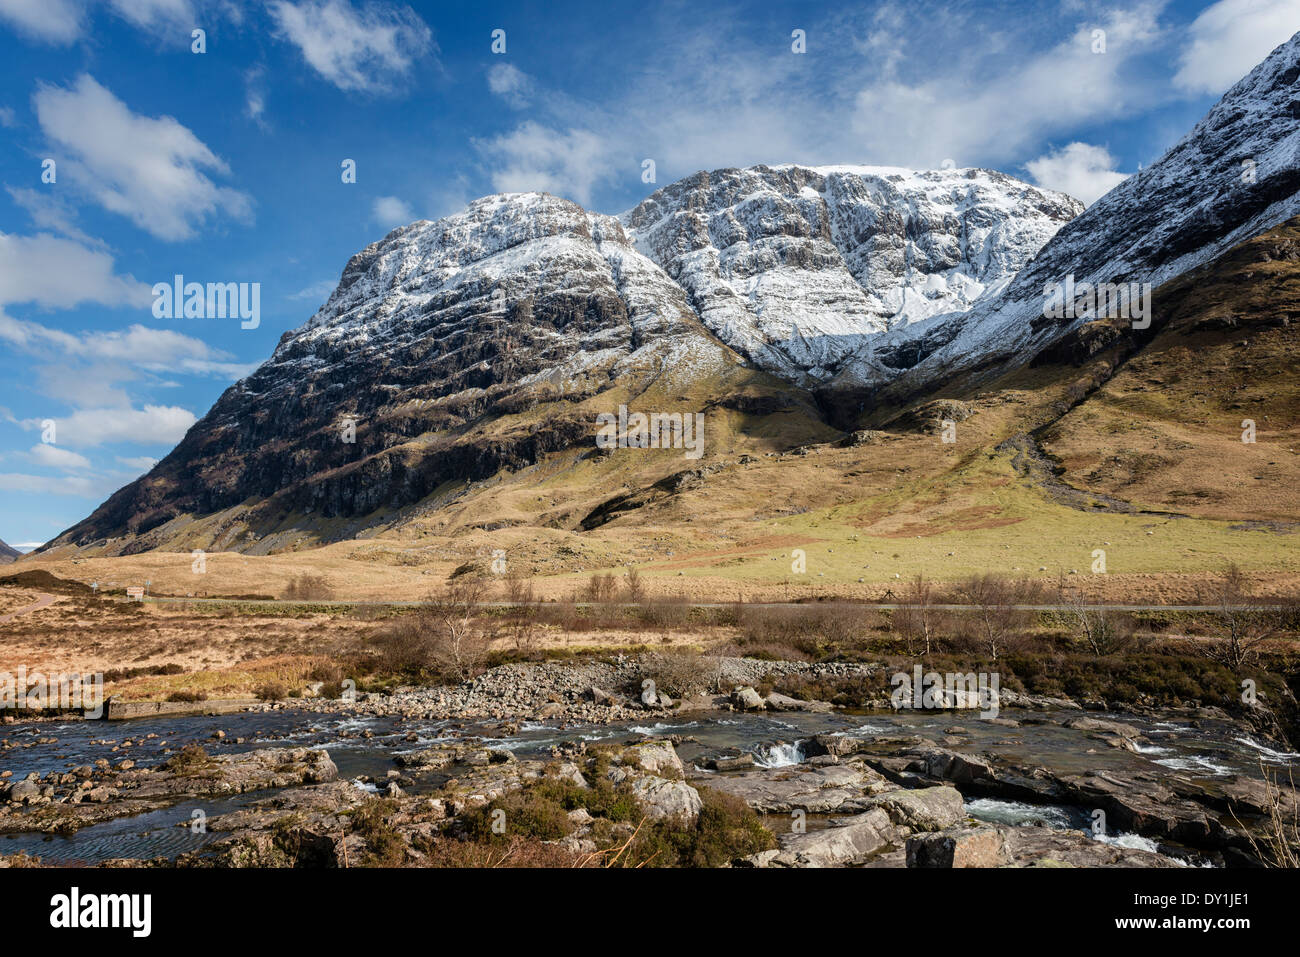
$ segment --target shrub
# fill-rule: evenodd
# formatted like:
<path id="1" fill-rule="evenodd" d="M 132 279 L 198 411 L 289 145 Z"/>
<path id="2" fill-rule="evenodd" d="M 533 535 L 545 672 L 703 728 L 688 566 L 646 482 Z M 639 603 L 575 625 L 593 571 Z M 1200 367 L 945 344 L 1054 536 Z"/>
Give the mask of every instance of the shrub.
<path id="1" fill-rule="evenodd" d="M 675 698 L 691 697 L 707 692 L 714 681 L 714 666 L 710 660 L 703 657 L 697 650 L 689 648 L 672 648 L 642 656 L 640 674 L 637 680 L 638 687 L 646 679 L 653 681 L 656 688 Z"/>
<path id="2" fill-rule="evenodd" d="M 288 600 L 311 601 L 319 601 L 330 600 L 334 599 L 334 593 L 324 576 L 305 574 L 291 580 L 284 591 L 283 598 Z"/>
<path id="3" fill-rule="evenodd" d="M 289 692 L 287 688 L 283 683 L 276 681 L 269 681 L 255 688 L 254 694 L 258 699 L 266 701 L 272 701 L 283 700 L 289 696 Z"/>

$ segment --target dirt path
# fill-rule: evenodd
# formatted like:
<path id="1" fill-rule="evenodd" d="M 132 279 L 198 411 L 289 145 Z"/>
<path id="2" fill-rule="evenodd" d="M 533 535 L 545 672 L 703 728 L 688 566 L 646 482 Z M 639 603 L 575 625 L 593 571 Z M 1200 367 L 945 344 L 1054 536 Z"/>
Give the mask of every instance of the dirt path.
<path id="1" fill-rule="evenodd" d="M 4 615 L 0 615 L 0 624 L 8 623 L 20 616 L 46 608 L 53 604 L 55 600 L 55 596 L 51 594 L 41 594 L 38 598 L 36 602 L 18 609 L 11 613 Z"/>

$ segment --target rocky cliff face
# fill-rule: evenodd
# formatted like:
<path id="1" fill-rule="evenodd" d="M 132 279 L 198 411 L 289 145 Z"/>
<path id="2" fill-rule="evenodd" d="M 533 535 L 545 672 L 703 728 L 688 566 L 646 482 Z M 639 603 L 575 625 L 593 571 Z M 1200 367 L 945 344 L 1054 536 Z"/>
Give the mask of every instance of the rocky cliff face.
<path id="1" fill-rule="evenodd" d="M 664 188 L 621 217 L 638 246 L 682 287 L 702 322 L 721 339 L 755 363 L 809 387 L 840 378 L 846 385 L 889 375 L 861 353 L 880 334 L 936 315 L 963 311 L 1019 271 L 1048 239 L 1083 210 L 1082 204 L 1066 195 L 1036 188 L 998 172 L 974 169 L 917 172 L 898 168 L 778 166 L 703 172 Z"/>
<path id="2" fill-rule="evenodd" d="M 483 198 L 453 217 L 401 227 L 351 258 L 330 300 L 301 328 L 285 335 L 270 359 L 252 375 L 229 389 L 168 457 L 146 476 L 118 492 L 92 515 L 52 544 L 135 537 L 121 548 L 150 548 L 149 532 L 180 517 L 215 513 L 250 501 L 263 503 L 255 525 L 274 524 L 278 515 L 297 512 L 325 519 L 400 508 L 426 496 L 445 483 L 472 481 L 535 462 L 547 453 L 591 441 L 592 421 L 569 406 L 612 385 L 700 377 L 743 363 L 702 328 L 678 287 L 632 247 L 617 220 L 588 213 L 574 204 L 542 193 Z M 548 414 L 508 435 L 476 435 L 473 424 L 534 408 L 548 404 Z M 242 540 L 217 542 L 222 547 L 247 546 Z"/>

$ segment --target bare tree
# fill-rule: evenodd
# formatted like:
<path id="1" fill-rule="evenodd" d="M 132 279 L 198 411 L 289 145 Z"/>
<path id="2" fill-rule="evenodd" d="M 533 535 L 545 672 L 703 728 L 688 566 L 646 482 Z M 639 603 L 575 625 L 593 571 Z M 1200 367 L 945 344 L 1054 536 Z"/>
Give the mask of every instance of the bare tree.
<path id="1" fill-rule="evenodd" d="M 645 599 L 645 588 L 640 576 L 635 567 L 629 567 L 625 575 L 624 590 L 625 597 L 628 602 L 638 604 Z"/>
<path id="2" fill-rule="evenodd" d="M 1018 606 L 1035 603 L 1040 599 L 1041 590 L 1037 582 L 1021 579 L 1011 580 L 992 573 L 969 577 L 958 589 L 958 594 L 962 601 L 973 606 L 982 643 L 995 663 L 1009 640 L 1027 626 L 1033 618 L 1033 613 Z"/>
<path id="3" fill-rule="evenodd" d="M 532 579 L 520 571 L 513 569 L 507 573 L 503 584 L 506 600 L 515 605 L 522 605 L 531 604 L 534 599 L 534 589 Z"/>
<path id="4" fill-rule="evenodd" d="M 1085 640 L 1095 656 L 1103 657 L 1122 650 L 1132 643 L 1135 632 L 1135 625 L 1131 617 L 1100 605 L 1089 604 L 1081 589 L 1069 590 L 1062 588 L 1060 594 L 1062 602 L 1067 605 L 1067 613 L 1077 635 Z"/>
<path id="5" fill-rule="evenodd" d="M 934 606 L 932 585 L 919 574 L 907 586 L 901 606 L 894 612 L 893 625 L 903 639 L 909 656 L 927 656 L 931 654 L 933 641 L 937 633 L 942 614 Z"/>
<path id="6" fill-rule="evenodd" d="M 1211 620 L 1212 638 L 1205 648 L 1208 656 L 1234 669 L 1238 668 L 1258 655 L 1261 645 L 1283 630 L 1286 606 L 1292 603 L 1281 600 L 1271 604 L 1254 596 L 1245 575 L 1235 563 L 1228 563 L 1214 585 L 1210 603 L 1215 605 Z"/>
<path id="7" fill-rule="evenodd" d="M 478 616 L 479 605 L 485 594 L 484 582 L 478 577 L 467 576 L 451 580 L 444 593 L 432 596 L 412 613 L 400 617 L 376 642 L 384 662 L 394 669 L 419 671 L 430 668 L 442 676 L 456 680 L 465 680 L 481 671 L 485 663 L 491 636 Z"/>
<path id="8" fill-rule="evenodd" d="M 586 601 L 594 603 L 601 603 L 611 601 L 617 593 L 617 583 L 612 573 L 593 573 L 583 595 Z"/>

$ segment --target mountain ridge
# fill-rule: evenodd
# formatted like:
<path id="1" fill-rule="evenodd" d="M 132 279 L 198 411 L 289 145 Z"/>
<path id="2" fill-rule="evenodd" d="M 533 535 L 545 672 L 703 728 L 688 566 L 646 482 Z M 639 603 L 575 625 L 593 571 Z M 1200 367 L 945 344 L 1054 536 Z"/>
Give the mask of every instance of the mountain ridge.
<path id="1" fill-rule="evenodd" d="M 493 476 L 533 469 L 560 453 L 591 459 L 594 414 L 641 398 L 660 411 L 720 409 L 723 446 L 754 451 L 800 444 L 865 423 L 916 418 L 909 404 L 955 394 L 1032 361 L 1081 327 L 1043 317 L 1043 285 L 1077 272 L 1080 281 L 1167 281 L 1217 256 L 1246 234 L 1300 211 L 1300 37 L 1297 33 L 1243 79 L 1163 158 L 1083 211 L 1076 201 L 989 171 L 781 165 L 702 172 L 661 189 L 620 217 L 604 216 L 545 193 L 502 194 L 477 200 L 459 214 L 400 227 L 351 257 L 333 294 L 304 325 L 284 335 L 266 364 L 228 390 L 163 462 L 48 545 L 131 551 L 179 545 L 261 550 L 362 535 L 412 511 L 435 510 Z M 620 477 L 633 488 L 664 480 L 667 463 Z M 1234 183 L 1245 150 L 1256 178 Z M 586 515 L 554 513 L 544 521 L 572 526 Z M 363 423 L 350 444 L 337 436 L 347 421 Z"/>

